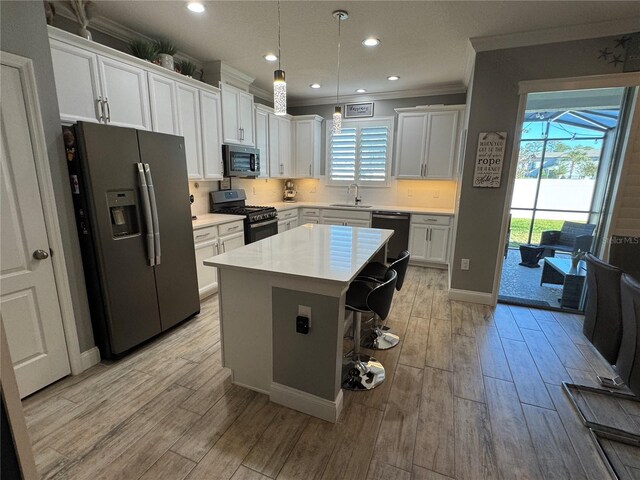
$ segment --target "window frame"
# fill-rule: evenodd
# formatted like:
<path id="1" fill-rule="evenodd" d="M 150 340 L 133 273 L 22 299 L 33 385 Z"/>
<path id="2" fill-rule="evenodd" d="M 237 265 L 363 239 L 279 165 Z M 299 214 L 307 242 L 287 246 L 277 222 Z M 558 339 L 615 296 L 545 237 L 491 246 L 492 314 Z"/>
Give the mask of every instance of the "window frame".
<path id="1" fill-rule="evenodd" d="M 366 127 L 385 127 L 389 129 L 389 133 L 387 147 L 387 156 L 385 164 L 385 180 L 380 182 L 369 180 L 365 180 L 359 179 L 359 166 L 356 170 L 356 180 L 331 180 L 331 139 L 332 135 L 331 128 L 331 120 L 326 121 L 325 156 L 325 168 L 326 186 L 343 187 L 356 183 L 361 187 L 372 188 L 389 188 L 392 175 L 392 168 L 394 147 L 395 127 L 395 116 L 385 116 L 381 117 L 349 119 L 342 119 L 342 128 L 357 128 L 357 137 L 359 138 L 361 128 Z M 358 163 L 358 152 L 356 152 L 356 166 Z"/>

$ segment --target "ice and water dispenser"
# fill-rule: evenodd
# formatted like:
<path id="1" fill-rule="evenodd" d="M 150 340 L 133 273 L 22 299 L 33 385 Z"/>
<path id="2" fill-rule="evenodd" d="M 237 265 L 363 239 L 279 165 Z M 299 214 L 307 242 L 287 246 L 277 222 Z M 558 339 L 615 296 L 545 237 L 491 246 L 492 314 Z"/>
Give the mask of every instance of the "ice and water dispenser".
<path id="1" fill-rule="evenodd" d="M 136 235 L 140 234 L 138 209 L 136 197 L 136 192 L 133 190 L 124 190 L 120 191 L 113 191 L 107 192 L 107 200 L 110 213 L 112 232 L 114 238 L 119 238 Z"/>

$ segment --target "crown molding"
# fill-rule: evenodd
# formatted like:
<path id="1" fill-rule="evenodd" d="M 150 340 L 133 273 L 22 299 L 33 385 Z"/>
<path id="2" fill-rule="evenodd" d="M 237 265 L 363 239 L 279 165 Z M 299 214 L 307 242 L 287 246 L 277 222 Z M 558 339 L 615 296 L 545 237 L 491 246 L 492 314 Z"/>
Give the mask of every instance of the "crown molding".
<path id="1" fill-rule="evenodd" d="M 572 25 L 540 30 L 491 36 L 469 38 L 475 52 L 512 48 L 595 38 L 632 33 L 639 31 L 640 17 L 632 17 L 623 19 L 579 25 Z"/>
<path id="2" fill-rule="evenodd" d="M 363 102 L 377 100 L 420 97 L 463 93 L 467 93 L 467 87 L 461 83 L 452 84 L 437 85 L 420 89 L 404 90 L 366 94 L 367 95 L 340 95 L 340 103 L 357 102 Z M 325 97 L 317 97 L 293 98 L 288 101 L 289 105 L 293 107 L 332 104 L 336 103 L 335 96 L 327 96 Z"/>
<path id="3" fill-rule="evenodd" d="M 89 23 L 89 29 L 97 31 L 127 43 L 135 39 L 143 39 L 149 41 L 155 41 L 156 39 L 142 34 L 105 17 L 99 15 L 92 18 Z M 76 17 L 70 9 L 62 2 L 56 2 L 56 14 L 77 23 Z M 196 64 L 198 69 L 202 69 L 203 65 L 202 61 L 179 50 L 175 56 Z"/>
<path id="4" fill-rule="evenodd" d="M 252 84 L 250 85 L 249 86 L 249 92 L 255 96 L 268 101 L 273 102 L 273 92 L 268 90 L 263 89 Z"/>

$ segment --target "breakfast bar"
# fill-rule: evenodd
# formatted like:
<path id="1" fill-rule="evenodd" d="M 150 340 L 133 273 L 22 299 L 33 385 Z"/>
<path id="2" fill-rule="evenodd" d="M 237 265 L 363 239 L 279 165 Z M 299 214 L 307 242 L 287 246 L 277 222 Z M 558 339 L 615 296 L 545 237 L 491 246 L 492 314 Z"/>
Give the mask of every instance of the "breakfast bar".
<path id="1" fill-rule="evenodd" d="M 373 257 L 380 252 L 393 234 L 392 230 L 313 224 L 304 225 L 206 260 L 205 265 L 218 268 L 220 320 L 223 365 L 231 369 L 234 383 L 269 395 L 272 401 L 335 423 L 342 409 L 342 392 L 341 388 L 344 326 L 345 322 L 345 295 L 350 283 Z"/>

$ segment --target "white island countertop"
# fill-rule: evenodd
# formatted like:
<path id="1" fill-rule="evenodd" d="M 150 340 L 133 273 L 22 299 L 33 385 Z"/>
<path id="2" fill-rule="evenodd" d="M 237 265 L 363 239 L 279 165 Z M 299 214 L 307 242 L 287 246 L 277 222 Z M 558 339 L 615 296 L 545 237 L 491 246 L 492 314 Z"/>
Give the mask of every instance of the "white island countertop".
<path id="1" fill-rule="evenodd" d="M 307 224 L 203 261 L 205 265 L 231 269 L 266 272 L 270 274 L 299 277 L 346 284 L 350 283 L 371 258 L 382 248 L 393 234 L 392 230 L 311 224 Z"/>

